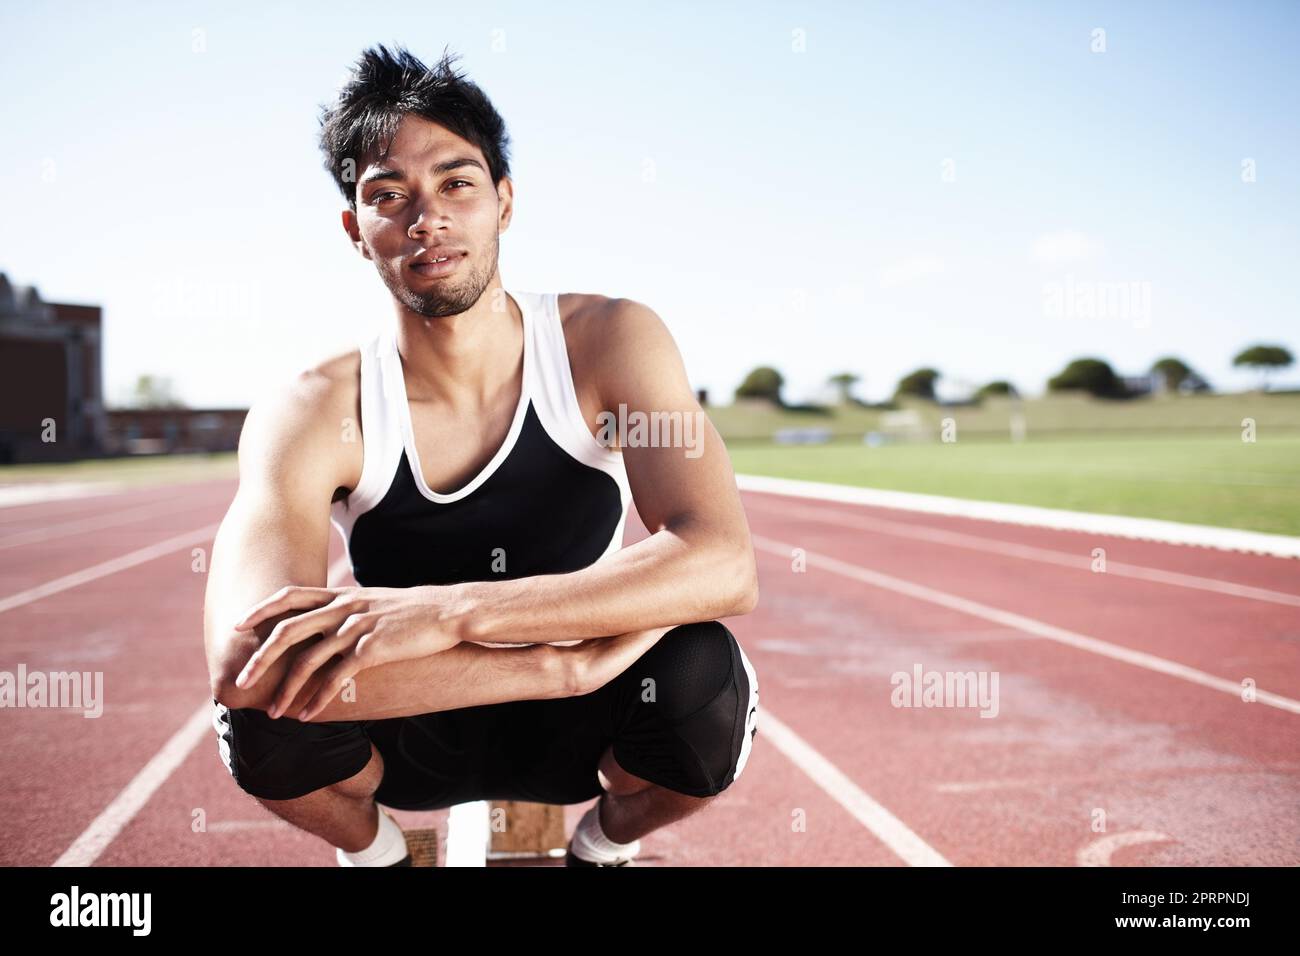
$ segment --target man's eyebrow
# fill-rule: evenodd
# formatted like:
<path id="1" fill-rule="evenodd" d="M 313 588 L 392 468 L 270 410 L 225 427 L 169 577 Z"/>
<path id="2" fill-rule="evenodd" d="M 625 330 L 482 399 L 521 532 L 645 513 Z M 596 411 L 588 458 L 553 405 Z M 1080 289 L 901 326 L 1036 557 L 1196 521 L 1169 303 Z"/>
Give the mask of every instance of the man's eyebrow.
<path id="1" fill-rule="evenodd" d="M 372 166 L 362 178 L 358 184 L 359 188 L 377 180 L 395 180 L 399 181 L 405 178 L 405 174 L 396 168 L 384 166 Z M 440 175 L 465 166 L 473 166 L 486 173 L 482 164 L 477 160 L 471 157 L 455 157 L 435 164 L 431 169 L 433 175 Z"/>

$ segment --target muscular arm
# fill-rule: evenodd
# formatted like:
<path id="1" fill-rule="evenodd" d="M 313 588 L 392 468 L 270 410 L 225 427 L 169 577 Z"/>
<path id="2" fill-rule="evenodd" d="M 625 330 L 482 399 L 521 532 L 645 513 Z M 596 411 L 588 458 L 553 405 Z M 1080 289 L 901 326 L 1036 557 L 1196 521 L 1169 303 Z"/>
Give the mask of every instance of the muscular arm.
<path id="1" fill-rule="evenodd" d="M 510 643 L 547 640 L 556 633 L 588 638 L 749 613 L 758 601 L 756 565 L 746 519 L 725 445 L 691 390 L 677 347 L 662 320 L 651 309 L 630 300 L 612 300 L 597 318 L 600 363 L 597 377 L 602 408 L 617 414 L 621 404 L 628 413 L 675 415 L 694 432 L 678 429 L 679 445 L 629 443 L 621 450 L 638 514 L 652 535 L 576 572 L 465 584 L 464 632 L 470 639 Z"/>
<path id="2" fill-rule="evenodd" d="M 379 720 L 517 700 L 558 698 L 578 694 L 577 673 L 555 648 L 545 645 L 500 649 L 466 643 L 426 657 L 378 665 L 358 672 L 353 690 L 335 696 L 309 722 Z M 265 712 L 274 699 L 286 663 L 277 661 L 258 684 L 248 690 L 232 689 L 221 702 L 233 708 L 251 707 Z M 308 680 L 284 715 L 293 718 L 311 699 L 321 683 L 319 673 Z"/>
<path id="3" fill-rule="evenodd" d="M 336 391 L 319 372 L 301 374 L 291 387 L 251 408 L 239 444 L 239 488 L 214 542 L 204 609 L 205 648 L 213 697 L 230 708 L 268 708 L 283 675 L 300 651 L 285 653 L 255 686 L 246 690 L 235 687 L 234 679 L 284 615 L 266 620 L 251 633 L 234 631 L 234 625 L 248 608 L 285 585 L 326 586 L 329 534 L 329 506 L 334 491 L 342 482 L 337 443 L 347 411 L 337 407 Z M 467 643 L 431 656 L 368 668 L 356 676 L 355 701 L 333 700 L 315 720 L 376 719 L 512 700 L 566 696 L 574 690 L 558 650 L 544 645 L 500 650 Z M 309 680 L 293 703 L 300 709 L 319 684 Z"/>

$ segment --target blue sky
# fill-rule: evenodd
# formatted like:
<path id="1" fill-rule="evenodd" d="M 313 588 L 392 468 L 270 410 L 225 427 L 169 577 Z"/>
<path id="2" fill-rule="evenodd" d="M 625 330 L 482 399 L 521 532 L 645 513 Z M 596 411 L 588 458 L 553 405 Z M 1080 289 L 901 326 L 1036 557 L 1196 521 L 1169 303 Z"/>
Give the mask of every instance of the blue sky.
<path id="1" fill-rule="evenodd" d="M 1300 111 L 1296 111 L 1300 3 L 635 3 L 490 3 L 461 7 L 393 1 L 382 5 L 235 3 L 35 4 L 0 12 L 0 147 L 7 159 L 0 270 L 51 299 L 104 305 L 106 397 L 118 401 L 140 373 L 165 374 L 192 405 L 246 405 L 266 388 L 394 320 L 388 293 L 339 227 L 340 196 L 320 164 L 316 115 L 359 52 L 373 43 L 400 43 L 430 62 L 448 45 L 505 116 L 513 142 L 516 218 L 502 241 L 501 273 L 507 289 L 597 292 L 641 300 L 672 328 L 694 385 L 725 401 L 749 368 L 771 363 L 785 375 L 787 399 L 813 399 L 829 374 L 848 370 L 864 377 L 857 394 L 880 400 L 908 370 L 933 365 L 952 388 L 1006 377 L 1033 394 L 1073 356 L 1101 355 L 1123 373 L 1139 373 L 1167 352 L 1181 356 L 1224 390 L 1250 386 L 1255 377 L 1231 369 L 1232 354 L 1260 340 L 1300 349 Z"/>

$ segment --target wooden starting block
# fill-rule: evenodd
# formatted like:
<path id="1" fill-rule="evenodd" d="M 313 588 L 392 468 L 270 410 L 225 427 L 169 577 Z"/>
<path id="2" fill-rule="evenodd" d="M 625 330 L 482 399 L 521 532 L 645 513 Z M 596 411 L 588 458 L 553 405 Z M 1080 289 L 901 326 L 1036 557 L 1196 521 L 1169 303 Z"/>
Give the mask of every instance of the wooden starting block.
<path id="1" fill-rule="evenodd" d="M 512 860 L 545 859 L 564 856 L 567 844 L 563 806 L 515 801 L 491 801 L 489 806 L 490 834 L 487 860 Z"/>
<path id="2" fill-rule="evenodd" d="M 469 867 L 488 866 L 491 862 L 542 860 L 563 857 L 567 848 L 563 806 L 516 801 L 476 801 L 451 807 L 448 818 L 444 865 L 448 867 Z M 438 857 L 438 837 L 436 828 L 412 828 L 404 831 L 413 866 L 436 866 Z"/>
<path id="3" fill-rule="evenodd" d="M 410 829 L 404 831 L 408 851 L 412 858 L 411 867 L 434 867 L 438 865 L 438 836 L 436 828 L 426 828 Z"/>

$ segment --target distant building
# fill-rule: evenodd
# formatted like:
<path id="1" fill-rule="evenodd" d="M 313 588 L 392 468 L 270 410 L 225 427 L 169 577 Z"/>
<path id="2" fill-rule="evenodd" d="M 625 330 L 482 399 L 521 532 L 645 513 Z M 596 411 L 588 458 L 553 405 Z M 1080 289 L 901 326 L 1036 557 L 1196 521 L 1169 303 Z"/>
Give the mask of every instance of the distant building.
<path id="1" fill-rule="evenodd" d="M 33 286 L 16 285 L 0 272 L 0 464 L 81 459 L 116 455 L 155 454 L 235 450 L 247 409 L 140 408 L 107 410 L 102 398 L 102 309 L 98 306 L 45 302 Z"/>
<path id="2" fill-rule="evenodd" d="M 236 450 L 247 409 L 128 408 L 108 410 L 108 436 L 103 453 L 110 455 L 173 454 Z"/>
<path id="3" fill-rule="evenodd" d="M 0 272 L 0 462 L 66 460 L 98 455 L 106 436 L 107 421 L 102 400 L 101 365 L 101 308 L 94 306 L 44 302 L 34 287 L 16 285 Z"/>

